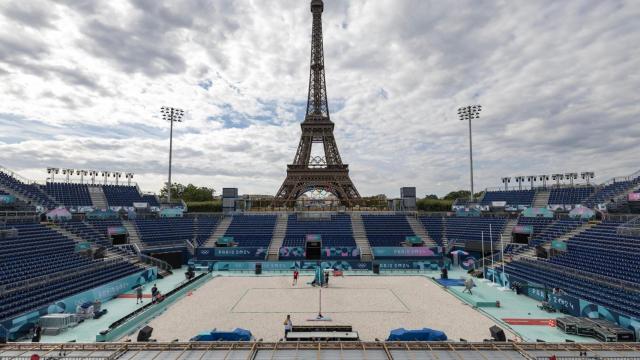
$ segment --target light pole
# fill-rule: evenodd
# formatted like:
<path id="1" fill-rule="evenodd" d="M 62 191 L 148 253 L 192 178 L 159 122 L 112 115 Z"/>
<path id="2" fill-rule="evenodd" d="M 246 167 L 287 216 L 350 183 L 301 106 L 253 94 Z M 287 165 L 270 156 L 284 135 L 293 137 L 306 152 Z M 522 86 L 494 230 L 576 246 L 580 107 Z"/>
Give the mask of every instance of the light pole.
<path id="1" fill-rule="evenodd" d="M 470 202 L 473 203 L 474 199 L 473 171 L 472 143 L 472 132 L 471 119 L 479 119 L 479 114 L 482 109 L 481 105 L 473 105 L 459 108 L 458 110 L 459 120 L 463 121 L 467 120 L 469 127 L 469 143 L 470 165 L 470 183 L 471 187 Z"/>
<path id="2" fill-rule="evenodd" d="M 530 183 L 531 189 L 532 191 L 534 188 L 534 183 L 537 179 L 538 178 L 534 175 L 529 175 L 531 176 L 527 176 L 527 181 L 531 182 Z"/>
<path id="3" fill-rule="evenodd" d="M 543 189 L 546 189 L 546 183 L 549 179 L 549 176 L 547 175 L 538 175 L 538 178 L 542 181 L 543 185 Z"/>
<path id="4" fill-rule="evenodd" d="M 590 171 L 588 172 L 582 172 L 581 175 L 582 179 L 585 179 L 588 186 L 589 184 L 590 186 L 590 179 L 594 178 L 595 175 L 594 172 Z"/>
<path id="5" fill-rule="evenodd" d="M 557 173 L 556 174 L 552 174 L 552 179 L 556 181 L 556 187 L 560 188 L 560 180 L 562 180 L 564 176 L 562 175 L 564 174 Z"/>
<path id="6" fill-rule="evenodd" d="M 505 186 L 505 191 L 508 191 L 508 184 L 510 183 L 511 179 L 510 177 L 504 177 L 503 176 L 502 181 Z"/>
<path id="7" fill-rule="evenodd" d="M 55 182 L 55 174 L 58 174 L 59 172 L 59 168 L 54 168 L 50 167 L 48 168 L 47 169 L 47 173 L 51 175 L 50 178 L 51 178 L 51 182 Z"/>
<path id="8" fill-rule="evenodd" d="M 180 109 L 171 107 L 162 107 L 161 110 L 163 119 L 170 122 L 170 141 L 169 162 L 168 185 L 168 203 L 171 204 L 171 179 L 172 157 L 172 142 L 173 122 L 181 122 L 184 114 L 184 111 Z"/>
<path id="9" fill-rule="evenodd" d="M 131 184 L 131 180 L 133 177 L 133 173 L 126 173 L 125 176 L 127 180 L 127 185 L 130 186 Z"/>

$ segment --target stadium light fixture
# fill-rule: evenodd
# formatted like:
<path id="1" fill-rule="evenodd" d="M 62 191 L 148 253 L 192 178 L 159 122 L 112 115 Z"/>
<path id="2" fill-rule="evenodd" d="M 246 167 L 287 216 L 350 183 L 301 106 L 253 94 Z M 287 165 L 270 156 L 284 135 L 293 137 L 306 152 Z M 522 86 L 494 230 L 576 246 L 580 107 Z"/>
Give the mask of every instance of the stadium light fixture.
<path id="1" fill-rule="evenodd" d="M 577 173 L 567 173 L 564 175 L 566 180 L 567 178 L 570 182 L 570 186 L 573 187 L 574 185 L 574 179 L 576 179 L 578 178 Z"/>
<path id="2" fill-rule="evenodd" d="M 110 176 L 110 172 L 106 171 L 102 171 L 102 175 L 104 178 L 104 185 L 107 185 L 108 177 Z"/>
<path id="3" fill-rule="evenodd" d="M 474 199 L 473 169 L 472 144 L 472 132 L 471 119 L 479 119 L 479 114 L 482 109 L 482 105 L 469 105 L 471 106 L 462 107 L 458 108 L 458 116 L 461 121 L 468 121 L 469 131 L 469 144 L 470 166 L 470 186 L 471 184 L 470 202 L 473 203 Z"/>
<path id="4" fill-rule="evenodd" d="M 85 175 L 87 175 L 87 170 L 76 170 L 76 175 L 80 175 L 80 180 L 81 184 L 83 184 L 83 180 Z"/>
<path id="5" fill-rule="evenodd" d="M 549 176 L 547 175 L 538 175 L 539 180 L 543 181 L 542 182 L 542 187 L 546 189 L 546 184 L 549 179 Z"/>
<path id="6" fill-rule="evenodd" d="M 98 174 L 98 171 L 94 170 L 90 170 L 89 173 L 89 174 L 91 177 L 91 181 L 92 185 L 95 184 L 95 178 Z"/>
<path id="7" fill-rule="evenodd" d="M 133 177 L 133 173 L 127 173 L 126 172 L 125 177 L 127 180 L 127 185 L 130 186 L 131 184 L 131 180 Z"/>
<path id="8" fill-rule="evenodd" d="M 534 183 L 537 179 L 537 176 L 533 175 L 529 175 L 531 176 L 527 176 L 527 181 L 531 182 L 530 183 L 530 186 L 533 191 L 534 187 Z"/>
<path id="9" fill-rule="evenodd" d="M 508 184 L 510 183 L 511 179 L 510 177 L 503 177 L 502 179 L 502 183 L 503 183 L 505 187 L 505 191 L 508 191 Z"/>
<path id="10" fill-rule="evenodd" d="M 563 174 L 552 174 L 552 179 L 556 181 L 556 186 L 559 187 L 560 187 L 560 180 L 562 180 L 564 176 Z"/>
<path id="11" fill-rule="evenodd" d="M 169 161 L 169 168 L 167 188 L 168 188 L 168 203 L 171 204 L 171 185 L 172 153 L 172 140 L 173 126 L 174 122 L 182 122 L 182 118 L 184 114 L 184 110 L 177 108 L 169 107 L 161 106 L 161 111 L 163 119 L 170 122 L 170 138 Z"/>
<path id="12" fill-rule="evenodd" d="M 122 175 L 122 173 L 120 172 L 113 172 L 113 176 L 115 179 L 115 185 L 118 185 L 119 181 L 119 179 Z"/>
<path id="13" fill-rule="evenodd" d="M 51 178 L 51 182 L 55 182 L 55 174 L 58 174 L 60 169 L 58 168 L 49 167 L 48 169 L 47 167 L 47 173 L 51 175 L 50 178 Z"/>
<path id="14" fill-rule="evenodd" d="M 591 171 L 587 171 L 589 172 L 583 172 L 580 174 L 582 179 L 586 180 L 587 185 L 591 184 L 590 183 L 590 179 L 593 179 L 595 175 L 595 173 Z"/>
<path id="15" fill-rule="evenodd" d="M 519 191 L 520 190 L 522 190 L 522 182 L 526 181 L 524 176 L 517 176 L 516 175 L 515 180 L 518 184 Z"/>

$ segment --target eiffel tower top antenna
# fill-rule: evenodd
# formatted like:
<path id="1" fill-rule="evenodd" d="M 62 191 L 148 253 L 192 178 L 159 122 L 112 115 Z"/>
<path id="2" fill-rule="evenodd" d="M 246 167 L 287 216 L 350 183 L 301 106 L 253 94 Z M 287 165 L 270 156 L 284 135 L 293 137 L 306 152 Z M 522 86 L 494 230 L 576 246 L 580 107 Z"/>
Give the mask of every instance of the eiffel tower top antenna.
<path id="1" fill-rule="evenodd" d="M 310 64 L 310 74 L 308 96 L 306 116 L 304 121 L 330 122 L 326 88 L 324 65 L 323 43 L 322 24 L 322 14 L 324 5 L 322 0 L 312 0 L 310 8 L 313 15 L 312 28 L 312 38 Z"/>

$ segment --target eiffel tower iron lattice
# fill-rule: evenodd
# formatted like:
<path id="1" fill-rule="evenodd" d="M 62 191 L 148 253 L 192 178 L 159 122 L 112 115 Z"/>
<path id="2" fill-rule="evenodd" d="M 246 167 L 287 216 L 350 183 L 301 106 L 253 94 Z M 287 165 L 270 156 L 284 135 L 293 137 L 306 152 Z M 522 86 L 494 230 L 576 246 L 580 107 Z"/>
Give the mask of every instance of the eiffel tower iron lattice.
<path id="1" fill-rule="evenodd" d="M 290 206 L 304 193 L 313 190 L 324 190 L 335 195 L 342 204 L 349 207 L 358 203 L 361 198 L 349 176 L 348 165 L 343 163 L 333 134 L 334 124 L 330 119 L 327 99 L 324 66 L 322 30 L 322 24 L 323 0 L 311 0 L 311 12 L 313 16 L 309 87 L 305 120 L 301 124 L 302 134 L 293 163 L 287 166 L 287 175 L 274 200 L 274 206 Z M 313 143 L 322 144 L 324 152 L 324 158 L 312 155 L 312 147 Z"/>

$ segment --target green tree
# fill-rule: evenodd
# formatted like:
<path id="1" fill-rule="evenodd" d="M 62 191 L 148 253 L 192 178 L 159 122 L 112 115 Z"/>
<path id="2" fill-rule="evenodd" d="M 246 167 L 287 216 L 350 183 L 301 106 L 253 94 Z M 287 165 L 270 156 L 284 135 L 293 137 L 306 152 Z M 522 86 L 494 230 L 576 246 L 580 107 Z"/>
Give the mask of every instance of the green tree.
<path id="1" fill-rule="evenodd" d="M 426 199 L 432 199 L 437 200 L 438 198 L 438 196 L 434 194 L 428 194 L 430 195 L 426 195 L 425 198 Z"/>
<path id="2" fill-rule="evenodd" d="M 192 184 L 189 184 L 185 186 L 179 183 L 173 183 L 171 187 L 172 191 L 172 199 L 181 199 L 186 202 L 204 202 L 213 200 L 213 193 L 214 189 L 206 187 L 199 187 Z M 166 197 L 168 193 L 167 185 L 165 185 L 160 192 L 161 197 Z"/>

